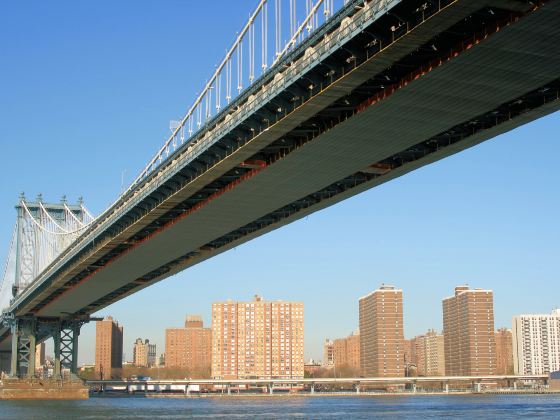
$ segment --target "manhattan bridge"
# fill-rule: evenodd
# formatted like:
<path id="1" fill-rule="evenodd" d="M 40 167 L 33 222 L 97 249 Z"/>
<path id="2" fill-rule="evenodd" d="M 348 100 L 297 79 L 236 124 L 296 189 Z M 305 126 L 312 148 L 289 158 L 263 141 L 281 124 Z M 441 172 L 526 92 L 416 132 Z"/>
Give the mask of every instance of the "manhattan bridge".
<path id="1" fill-rule="evenodd" d="M 0 286 L 0 369 L 16 377 L 34 377 L 35 345 L 51 337 L 54 343 L 55 377 L 64 367 L 76 374 L 79 328 L 97 311 L 152 284 L 236 246 L 352 196 L 558 110 L 560 106 L 560 0 L 261 0 L 182 119 L 173 123 L 171 135 L 128 188 L 101 214 L 93 218 L 81 200 L 70 204 L 63 198 L 58 204 L 22 195 L 16 203 L 16 222 Z"/>

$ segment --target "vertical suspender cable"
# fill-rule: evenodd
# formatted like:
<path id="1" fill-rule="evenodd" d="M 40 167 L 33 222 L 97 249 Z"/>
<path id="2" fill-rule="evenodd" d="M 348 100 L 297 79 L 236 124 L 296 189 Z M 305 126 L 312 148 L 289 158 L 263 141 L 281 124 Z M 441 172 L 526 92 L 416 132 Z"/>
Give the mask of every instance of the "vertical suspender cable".
<path id="1" fill-rule="evenodd" d="M 216 86 L 215 99 L 216 110 L 217 112 L 220 110 L 221 106 L 220 100 L 221 98 L 221 78 L 222 76 L 221 71 L 216 79 L 215 88 Z"/>
<path id="2" fill-rule="evenodd" d="M 282 48 L 281 45 L 281 0 L 276 0 L 275 5 L 275 23 L 276 45 L 276 56 L 277 58 L 280 54 Z"/>
<path id="3" fill-rule="evenodd" d="M 249 30 L 249 81 L 251 84 L 254 79 L 255 75 L 254 74 L 254 64 L 255 60 L 254 47 L 254 43 L 255 39 L 254 38 L 255 26 L 253 22 L 252 22 L 250 27 Z"/>
<path id="4" fill-rule="evenodd" d="M 289 7 L 290 5 L 290 11 L 289 9 L 290 15 L 290 37 L 293 37 L 293 35 L 295 31 L 295 27 L 296 23 L 295 21 L 296 5 L 295 0 L 290 0 Z"/>
<path id="5" fill-rule="evenodd" d="M 208 120 L 211 114 L 212 91 L 212 88 L 211 88 L 209 89 L 208 89 L 205 100 L 206 106 L 205 114 L 205 118 L 204 123 Z"/>
<path id="6" fill-rule="evenodd" d="M 231 98 L 230 94 L 231 84 L 231 79 L 230 75 L 231 71 L 231 59 L 230 57 L 226 63 L 225 70 L 226 87 L 225 96 L 225 98 L 228 105 L 229 103 Z"/>
<path id="7" fill-rule="evenodd" d="M 242 88 L 241 73 L 241 55 L 242 57 L 241 46 L 241 42 L 237 47 L 237 84 L 238 82 L 237 88 L 238 92 L 240 92 Z"/>
<path id="8" fill-rule="evenodd" d="M 243 88 L 243 41 L 242 39 L 239 45 L 240 55 L 240 72 L 239 76 L 240 80 L 239 88 L 240 92 Z"/>
<path id="9" fill-rule="evenodd" d="M 267 53 L 268 45 L 268 4 L 265 0 L 261 14 L 261 21 L 262 19 L 261 28 L 261 32 L 262 64 L 262 69 L 264 73 L 268 65 Z"/>

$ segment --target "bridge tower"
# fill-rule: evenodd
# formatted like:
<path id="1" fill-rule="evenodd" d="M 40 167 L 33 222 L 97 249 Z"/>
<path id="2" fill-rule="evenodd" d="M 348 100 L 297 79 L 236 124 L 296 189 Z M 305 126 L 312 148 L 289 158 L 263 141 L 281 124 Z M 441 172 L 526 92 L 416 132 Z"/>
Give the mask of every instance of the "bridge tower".
<path id="1" fill-rule="evenodd" d="M 27 201 L 22 192 L 16 206 L 17 218 L 4 274 L 0 288 L 0 319 L 10 330 L 11 336 L 10 363 L 9 370 L 12 377 L 35 377 L 35 346 L 52 336 L 54 343 L 55 377 L 60 377 L 63 368 L 69 369 L 74 375 L 77 371 L 78 338 L 81 326 L 91 319 L 82 316 L 76 317 L 69 314 L 63 318 L 50 318 L 38 317 L 33 314 L 20 314 L 12 305 L 15 301 L 42 273 L 52 263 L 83 233 L 94 219 L 84 206 L 81 198 L 74 204 L 69 204 L 64 195 L 58 204 L 44 203 L 42 196 L 38 195 L 35 201 Z M 1 370 L 7 370 L 8 366 L 0 366 Z"/>

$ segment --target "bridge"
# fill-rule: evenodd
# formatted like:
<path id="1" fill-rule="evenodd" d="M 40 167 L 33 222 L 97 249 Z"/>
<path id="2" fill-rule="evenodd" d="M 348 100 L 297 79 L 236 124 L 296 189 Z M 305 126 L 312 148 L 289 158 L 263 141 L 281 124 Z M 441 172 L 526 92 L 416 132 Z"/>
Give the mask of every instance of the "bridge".
<path id="1" fill-rule="evenodd" d="M 330 0 L 261 0 L 202 91 L 181 121 L 172 124 L 172 134 L 126 191 L 96 219 L 89 216 L 83 205 L 44 204 L 41 197 L 31 202 L 22 196 L 16 206 L 18 216 L 12 245 L 1 287 L 2 319 L 0 349 L 3 370 L 10 370 L 13 376 L 34 376 L 34 344 L 51 337 L 55 340 L 55 374 L 65 367 L 76 373 L 79 327 L 95 312 L 162 279 L 309 214 L 560 109 L 560 1 L 554 0 L 349 0 L 337 2 Z"/>

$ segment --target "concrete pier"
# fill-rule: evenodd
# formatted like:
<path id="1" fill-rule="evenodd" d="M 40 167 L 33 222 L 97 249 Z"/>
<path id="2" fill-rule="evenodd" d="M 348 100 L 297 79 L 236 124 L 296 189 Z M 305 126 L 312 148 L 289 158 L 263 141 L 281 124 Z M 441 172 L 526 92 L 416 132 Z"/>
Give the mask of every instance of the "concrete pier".
<path id="1" fill-rule="evenodd" d="M 0 382 L 0 400 L 13 400 L 34 399 L 38 400 L 42 399 L 47 400 L 81 400 L 89 398 L 89 389 L 85 386 L 81 380 L 66 380 L 44 379 L 29 379 L 3 378 Z"/>

